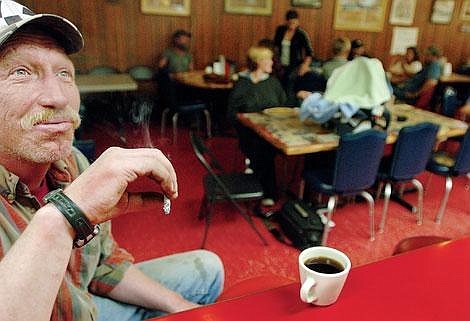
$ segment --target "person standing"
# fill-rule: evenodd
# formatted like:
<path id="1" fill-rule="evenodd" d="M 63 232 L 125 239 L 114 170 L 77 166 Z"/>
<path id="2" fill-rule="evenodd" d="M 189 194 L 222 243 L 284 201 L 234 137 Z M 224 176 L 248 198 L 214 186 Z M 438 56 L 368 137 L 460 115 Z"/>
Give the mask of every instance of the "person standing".
<path id="1" fill-rule="evenodd" d="M 292 103 L 296 102 L 294 87 L 295 81 L 299 76 L 303 76 L 310 71 L 310 65 L 313 60 L 314 54 L 310 39 L 306 31 L 301 28 L 297 11 L 293 10 L 288 10 L 285 16 L 286 23 L 277 27 L 275 32 L 274 41 L 275 46 L 282 68 L 281 82 L 286 92 L 288 99 L 288 103 Z"/>

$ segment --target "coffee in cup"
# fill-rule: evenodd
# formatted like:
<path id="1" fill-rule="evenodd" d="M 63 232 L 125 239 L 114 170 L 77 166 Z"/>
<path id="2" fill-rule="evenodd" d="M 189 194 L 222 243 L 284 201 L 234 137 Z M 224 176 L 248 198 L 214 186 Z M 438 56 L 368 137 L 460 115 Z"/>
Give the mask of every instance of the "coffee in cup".
<path id="1" fill-rule="evenodd" d="M 319 246 L 306 249 L 299 254 L 299 272 L 302 285 L 300 292 L 301 300 L 307 303 L 311 303 L 317 305 L 329 305 L 336 302 L 345 282 L 351 266 L 349 258 L 343 253 L 333 248 Z"/>

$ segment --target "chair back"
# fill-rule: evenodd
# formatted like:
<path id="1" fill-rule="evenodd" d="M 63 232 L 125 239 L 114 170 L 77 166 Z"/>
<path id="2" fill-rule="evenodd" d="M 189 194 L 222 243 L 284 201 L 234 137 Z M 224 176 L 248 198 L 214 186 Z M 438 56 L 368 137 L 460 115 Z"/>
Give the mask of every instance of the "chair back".
<path id="1" fill-rule="evenodd" d="M 404 127 L 400 130 L 397 140 L 394 146 L 389 176 L 390 179 L 399 181 L 400 180 L 409 180 L 425 170 L 426 165 L 431 155 L 435 141 L 439 126 L 431 123 L 421 123 L 416 125 Z"/>
<path id="2" fill-rule="evenodd" d="M 460 148 L 456 156 L 455 162 L 454 166 L 453 171 L 455 175 L 460 175 L 468 173 L 470 173 L 470 126 L 467 130 L 466 134 L 465 134 L 461 143 Z"/>
<path id="3" fill-rule="evenodd" d="M 138 65 L 131 67 L 128 71 L 131 77 L 136 80 L 153 80 L 155 76 L 155 70 L 149 66 L 141 65 Z"/>
<path id="4" fill-rule="evenodd" d="M 381 157 L 382 157 L 385 144 L 386 133 L 374 129 L 370 129 L 359 133 L 349 133 L 341 136 L 336 156 L 335 169 L 333 181 L 333 187 L 335 191 L 340 193 L 357 192 L 369 188 L 375 182 Z"/>
<path id="5" fill-rule="evenodd" d="M 446 116 L 449 117 L 454 117 L 455 114 L 458 108 L 461 104 L 458 98 L 457 92 L 453 87 L 447 86 L 444 90 L 442 98 L 441 107 L 441 113 Z"/>
<path id="6" fill-rule="evenodd" d="M 119 73 L 119 69 L 118 71 L 116 68 L 109 66 L 96 66 L 91 69 L 88 74 L 93 75 L 99 75 L 114 74 Z"/>
<path id="7" fill-rule="evenodd" d="M 223 168 L 216 159 L 214 155 L 210 150 L 204 143 L 200 137 L 191 131 L 190 134 L 190 139 L 192 147 L 198 159 L 201 163 L 211 175 L 216 176 L 218 175 L 215 173 L 220 173 L 225 172 Z"/>

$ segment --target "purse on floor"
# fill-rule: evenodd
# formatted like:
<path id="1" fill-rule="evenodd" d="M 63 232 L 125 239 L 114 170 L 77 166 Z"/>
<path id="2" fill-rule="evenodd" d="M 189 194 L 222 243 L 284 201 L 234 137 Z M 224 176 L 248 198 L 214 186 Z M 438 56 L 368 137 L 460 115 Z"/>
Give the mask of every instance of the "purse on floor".
<path id="1" fill-rule="evenodd" d="M 321 245 L 321 243 L 324 227 L 321 219 L 316 212 L 316 206 L 299 199 L 288 200 L 279 211 L 275 212 L 270 218 L 265 218 L 264 221 L 268 229 L 274 236 L 279 241 L 302 250 L 309 247 Z M 275 227 L 269 220 L 273 220 L 279 225 L 280 230 Z"/>

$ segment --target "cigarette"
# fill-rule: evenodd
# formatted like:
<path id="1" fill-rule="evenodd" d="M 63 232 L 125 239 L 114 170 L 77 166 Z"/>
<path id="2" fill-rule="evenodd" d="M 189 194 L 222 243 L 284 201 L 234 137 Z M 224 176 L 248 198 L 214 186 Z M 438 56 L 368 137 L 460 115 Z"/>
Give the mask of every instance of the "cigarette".
<path id="1" fill-rule="evenodd" d="M 165 195 L 164 194 L 163 203 L 163 210 L 165 215 L 169 215 L 171 210 L 171 200 Z"/>

